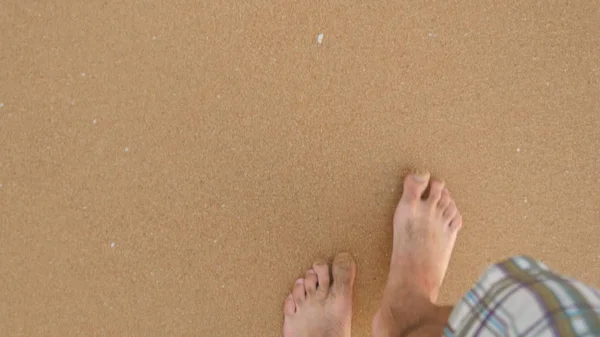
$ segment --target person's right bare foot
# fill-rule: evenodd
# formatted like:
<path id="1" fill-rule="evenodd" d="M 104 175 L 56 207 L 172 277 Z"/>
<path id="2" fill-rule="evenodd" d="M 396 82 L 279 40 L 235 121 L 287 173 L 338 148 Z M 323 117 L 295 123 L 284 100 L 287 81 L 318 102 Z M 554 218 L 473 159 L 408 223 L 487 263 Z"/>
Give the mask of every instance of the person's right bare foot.
<path id="1" fill-rule="evenodd" d="M 424 320 L 417 316 L 426 314 L 436 321 L 439 317 L 434 311 L 443 309 L 443 315 L 447 315 L 449 310 L 432 305 L 437 299 L 442 282 L 447 269 L 458 231 L 462 225 L 462 218 L 453 199 L 441 180 L 430 180 L 430 173 L 412 173 L 405 178 L 403 194 L 395 212 L 394 221 L 393 249 L 388 279 L 381 308 L 374 317 L 373 324 L 374 335 L 386 335 L 391 332 L 399 334 L 402 323 L 398 320 L 415 321 Z M 430 189 L 428 196 L 423 198 L 428 185 Z"/>

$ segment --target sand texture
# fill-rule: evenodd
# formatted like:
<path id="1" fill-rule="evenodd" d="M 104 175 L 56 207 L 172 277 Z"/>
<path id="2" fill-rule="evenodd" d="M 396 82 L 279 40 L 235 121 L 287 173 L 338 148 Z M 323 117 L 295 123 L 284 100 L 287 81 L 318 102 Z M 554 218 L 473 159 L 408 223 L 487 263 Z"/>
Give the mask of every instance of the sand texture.
<path id="1" fill-rule="evenodd" d="M 424 167 L 446 180 L 465 218 L 441 298 L 445 304 L 458 300 L 490 262 L 515 254 L 532 254 L 559 271 L 600 287 L 600 8 L 595 1 L 362 1 L 198 1 L 3 0 L 0 4 L 0 336 L 280 336 L 283 300 L 295 280 L 317 258 L 349 250 L 359 264 L 355 292 L 354 336 L 367 336 L 384 285 L 391 248 L 391 216 L 399 196 L 402 171 L 411 167 Z"/>

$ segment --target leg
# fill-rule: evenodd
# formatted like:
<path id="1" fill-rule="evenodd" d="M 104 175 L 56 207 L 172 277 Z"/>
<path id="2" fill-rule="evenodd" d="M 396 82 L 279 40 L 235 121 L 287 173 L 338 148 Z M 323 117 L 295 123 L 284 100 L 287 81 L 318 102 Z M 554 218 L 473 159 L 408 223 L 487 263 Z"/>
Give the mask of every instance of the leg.
<path id="1" fill-rule="evenodd" d="M 403 194 L 394 215 L 394 226 L 393 249 L 389 274 L 380 309 L 373 319 L 373 335 L 377 337 L 382 336 L 441 336 L 452 308 L 435 305 L 444 276 L 446 272 L 457 234 L 462 225 L 462 218 L 449 192 L 442 181 L 430 179 L 429 173 L 414 173 L 405 177 Z M 429 193 L 425 199 L 424 195 L 429 185 Z"/>
<path id="2" fill-rule="evenodd" d="M 350 337 L 350 333 L 352 310 L 352 291 L 356 269 L 355 264 L 350 255 L 343 253 L 335 257 L 331 270 L 331 279 L 329 265 L 324 261 L 318 261 L 306 273 L 305 277 L 297 280 L 291 293 L 286 299 L 284 305 L 284 320 L 283 333 L 284 337 Z"/>

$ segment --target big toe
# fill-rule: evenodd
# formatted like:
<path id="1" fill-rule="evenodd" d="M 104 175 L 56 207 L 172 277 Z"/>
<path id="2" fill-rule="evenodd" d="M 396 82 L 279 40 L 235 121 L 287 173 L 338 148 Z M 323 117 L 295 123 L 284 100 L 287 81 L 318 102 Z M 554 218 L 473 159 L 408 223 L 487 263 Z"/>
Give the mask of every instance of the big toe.
<path id="1" fill-rule="evenodd" d="M 428 185 L 430 177 L 430 173 L 426 171 L 415 171 L 405 177 L 403 190 L 402 197 L 403 200 L 408 202 L 413 201 L 420 200 Z"/>
<path id="2" fill-rule="evenodd" d="M 352 257 L 347 253 L 340 253 L 335 257 L 332 268 L 333 284 L 332 288 L 332 292 L 336 295 L 342 296 L 351 294 L 355 276 L 356 272 L 356 265 Z"/>

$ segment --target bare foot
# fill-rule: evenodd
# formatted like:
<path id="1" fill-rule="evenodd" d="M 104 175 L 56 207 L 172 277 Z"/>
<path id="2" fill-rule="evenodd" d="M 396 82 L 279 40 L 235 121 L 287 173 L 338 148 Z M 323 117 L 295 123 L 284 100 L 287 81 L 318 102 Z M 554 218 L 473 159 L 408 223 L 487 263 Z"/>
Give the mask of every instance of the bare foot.
<path id="1" fill-rule="evenodd" d="M 373 333 L 384 331 L 398 331 L 403 324 L 401 320 L 423 321 L 423 317 L 417 317 L 427 314 L 430 319 L 439 321 L 438 309 L 445 315 L 449 314 L 448 308 L 441 308 L 433 305 L 437 300 L 440 288 L 447 269 L 458 231 L 462 225 L 462 218 L 453 199 L 441 180 L 430 180 L 430 173 L 415 173 L 405 177 L 403 194 L 395 212 L 393 223 L 394 227 L 393 249 L 388 279 L 381 308 L 376 315 L 373 322 Z M 429 184 L 430 190 L 426 199 L 423 196 Z"/>
<path id="2" fill-rule="evenodd" d="M 394 233 L 392 259 L 390 268 L 389 281 L 410 281 L 421 288 L 428 296 L 433 303 L 437 300 L 439 290 L 446 272 L 457 235 L 462 225 L 462 218 L 452 197 L 442 181 L 433 179 L 429 182 L 429 173 L 408 175 L 405 180 L 403 194 L 394 214 Z M 427 198 L 423 200 L 422 195 L 430 183 L 430 190 Z"/>
<path id="3" fill-rule="evenodd" d="M 283 333 L 284 337 L 350 337 L 352 306 L 352 291 L 356 269 L 356 265 L 349 254 L 341 253 L 335 257 L 332 267 L 331 280 L 329 267 L 326 261 L 318 261 L 314 263 L 312 268 L 307 271 L 305 277 L 297 280 L 290 295 L 286 299 L 284 305 L 284 322 Z"/>

